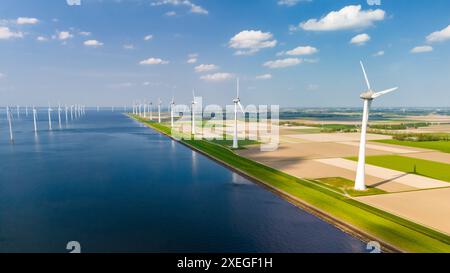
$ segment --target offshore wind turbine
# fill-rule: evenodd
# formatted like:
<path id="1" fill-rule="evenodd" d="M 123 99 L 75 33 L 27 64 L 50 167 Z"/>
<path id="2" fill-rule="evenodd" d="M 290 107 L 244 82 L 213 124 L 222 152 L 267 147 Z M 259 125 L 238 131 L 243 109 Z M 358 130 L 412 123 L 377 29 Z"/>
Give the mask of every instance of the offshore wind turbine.
<path id="1" fill-rule="evenodd" d="M 158 123 L 161 123 L 161 106 L 162 102 L 160 98 L 158 100 Z"/>
<path id="2" fill-rule="evenodd" d="M 237 78 L 236 87 L 236 97 L 233 101 L 234 105 L 234 127 L 233 142 L 232 147 L 233 149 L 237 149 L 238 147 L 238 106 L 242 112 L 243 113 L 245 114 L 244 110 L 241 103 L 240 104 L 239 91 L 239 78 Z"/>
<path id="3" fill-rule="evenodd" d="M 72 121 L 74 117 L 73 114 L 73 107 L 75 106 L 71 105 L 70 108 L 70 113 L 71 119 Z"/>
<path id="4" fill-rule="evenodd" d="M 68 120 L 68 107 L 69 106 L 65 105 L 65 122 L 67 126 Z"/>
<path id="5" fill-rule="evenodd" d="M 52 126 L 51 113 L 53 111 L 49 103 L 48 112 L 48 120 L 49 130 L 52 130 Z"/>
<path id="6" fill-rule="evenodd" d="M 365 180 L 365 163 L 366 141 L 367 127 L 368 123 L 370 107 L 373 100 L 381 96 L 394 91 L 398 89 L 398 87 L 391 88 L 383 91 L 378 92 L 374 92 L 371 86 L 362 61 L 360 63 L 364 76 L 367 86 L 368 90 L 360 95 L 360 98 L 363 99 L 364 103 L 361 131 L 361 137 L 359 149 L 359 153 L 357 171 L 355 182 L 354 189 L 361 191 L 366 189 Z"/>
<path id="7" fill-rule="evenodd" d="M 25 111 L 26 117 L 28 117 L 28 107 L 26 104 Z"/>
<path id="8" fill-rule="evenodd" d="M 13 132 L 12 127 L 12 114 L 10 110 L 9 106 L 6 107 L 6 112 L 9 125 L 10 141 L 13 142 L 14 142 Z"/>
<path id="9" fill-rule="evenodd" d="M 61 109 L 62 111 L 61 106 L 62 105 L 58 104 L 58 122 L 60 130 L 62 128 L 61 125 Z"/>
<path id="10" fill-rule="evenodd" d="M 195 135 L 196 134 L 195 125 L 195 105 L 198 103 L 195 100 L 195 92 L 194 88 L 192 92 L 193 94 L 193 99 L 191 103 L 191 115 L 192 123 L 191 121 L 192 126 L 191 130 L 191 134 Z"/>
<path id="11" fill-rule="evenodd" d="M 18 105 L 16 106 L 17 110 L 17 117 L 19 120 L 20 116 L 20 106 Z"/>
<path id="12" fill-rule="evenodd" d="M 37 111 L 34 105 L 32 111 L 33 112 L 33 116 L 34 130 L 36 134 L 38 130 L 37 127 Z"/>

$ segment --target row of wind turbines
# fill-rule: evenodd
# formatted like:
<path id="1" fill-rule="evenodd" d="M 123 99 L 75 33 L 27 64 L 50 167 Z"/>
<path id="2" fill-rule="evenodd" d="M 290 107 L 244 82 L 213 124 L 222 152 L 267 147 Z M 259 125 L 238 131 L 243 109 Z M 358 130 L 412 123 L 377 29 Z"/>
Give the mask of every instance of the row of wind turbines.
<path id="1" fill-rule="evenodd" d="M 66 126 L 70 120 L 74 120 L 80 118 L 86 114 L 86 109 L 84 105 L 75 104 L 69 106 L 65 105 L 63 108 L 60 103 L 57 108 L 57 115 L 58 125 L 59 129 L 62 129 L 63 115 L 65 116 L 65 120 Z M 15 119 L 14 116 L 14 107 L 6 106 L 5 110 L 7 118 L 9 129 L 9 137 L 11 142 L 14 142 L 14 135 L 13 124 Z M 32 110 L 33 129 L 36 134 L 38 133 L 38 108 L 33 105 Z M 53 130 L 52 119 L 52 112 L 56 111 L 49 105 L 47 109 L 48 125 L 48 130 Z M 20 107 L 18 104 L 15 108 L 16 116 L 17 120 L 19 120 L 21 115 Z M 29 113 L 28 109 L 29 107 L 25 105 L 25 116 L 28 117 Z"/>
<path id="2" fill-rule="evenodd" d="M 234 105 L 234 125 L 233 136 L 232 149 L 239 149 L 238 136 L 238 109 L 245 115 L 244 109 L 240 101 L 239 92 L 240 89 L 239 78 L 237 78 L 236 83 L 236 97 L 232 100 Z M 134 102 L 132 107 L 134 115 L 137 115 L 144 118 L 148 118 L 153 121 L 153 106 L 152 102 L 146 102 L 142 103 Z M 197 103 L 195 95 L 195 90 L 192 91 L 191 112 L 191 134 L 196 135 L 195 111 L 195 107 Z M 175 127 L 174 126 L 174 116 L 175 100 L 173 96 L 169 106 L 170 112 L 170 116 L 171 128 Z M 158 123 L 161 123 L 161 107 L 162 103 L 161 99 L 158 99 L 157 107 L 158 119 Z"/>

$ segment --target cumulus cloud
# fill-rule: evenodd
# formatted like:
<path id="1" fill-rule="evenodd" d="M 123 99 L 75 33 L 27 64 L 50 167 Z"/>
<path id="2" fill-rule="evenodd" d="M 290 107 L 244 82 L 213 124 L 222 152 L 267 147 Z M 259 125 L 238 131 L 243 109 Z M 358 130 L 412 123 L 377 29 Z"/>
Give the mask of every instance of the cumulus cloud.
<path id="1" fill-rule="evenodd" d="M 23 33 L 21 32 L 15 32 L 10 30 L 9 27 L 0 27 L 0 40 L 6 40 L 16 38 L 21 38 L 23 37 Z"/>
<path id="2" fill-rule="evenodd" d="M 153 35 L 146 35 L 144 38 L 145 41 L 148 41 L 152 39 L 153 37 Z"/>
<path id="3" fill-rule="evenodd" d="M 235 55 L 250 55 L 255 53 L 264 48 L 274 48 L 277 44 L 277 40 L 273 39 L 273 35 L 269 32 L 263 32 L 259 30 L 258 31 L 252 30 L 244 30 L 232 37 L 228 43 L 230 48 L 237 49 Z"/>
<path id="4" fill-rule="evenodd" d="M 57 35 L 57 39 L 62 40 L 66 40 L 74 37 L 73 36 L 69 31 L 60 31 L 62 32 L 58 32 Z"/>
<path id="5" fill-rule="evenodd" d="M 300 46 L 286 52 L 286 55 L 294 56 L 305 55 L 310 55 L 314 54 L 318 52 L 318 49 L 314 47 L 310 46 Z"/>
<path id="6" fill-rule="evenodd" d="M 103 43 L 97 40 L 88 40 L 84 42 L 85 47 L 86 46 L 93 47 L 100 47 L 104 45 Z"/>
<path id="7" fill-rule="evenodd" d="M 16 23 L 20 25 L 31 24 L 36 24 L 40 21 L 36 18 L 22 17 L 18 17 L 20 18 L 17 18 Z"/>
<path id="8" fill-rule="evenodd" d="M 177 15 L 175 11 L 168 11 L 170 12 L 166 12 L 165 15 L 171 17 L 172 16 L 176 16 Z"/>
<path id="9" fill-rule="evenodd" d="M 359 45 L 363 45 L 367 43 L 371 38 L 368 34 L 364 33 L 362 34 L 360 34 L 353 37 L 350 42 L 352 44 Z"/>
<path id="10" fill-rule="evenodd" d="M 215 73 L 213 74 L 208 74 L 200 77 L 201 80 L 213 82 L 218 82 L 228 80 L 233 78 L 234 77 L 233 74 L 229 73 Z"/>
<path id="11" fill-rule="evenodd" d="M 158 58 L 154 58 L 153 57 L 140 61 L 140 63 L 138 64 L 145 65 L 157 65 L 168 64 L 169 62 L 165 60 Z"/>
<path id="12" fill-rule="evenodd" d="M 414 53 L 422 53 L 429 52 L 433 51 L 433 47 L 426 45 L 424 46 L 417 46 L 410 50 L 412 51 L 409 52 Z"/>
<path id="13" fill-rule="evenodd" d="M 267 80 L 272 79 L 272 75 L 270 74 L 261 74 L 263 75 L 259 75 L 255 77 L 257 80 Z"/>
<path id="14" fill-rule="evenodd" d="M 441 30 L 433 32 L 426 37 L 427 42 L 432 43 L 436 42 L 440 42 L 445 41 L 450 39 L 450 25 L 447 26 L 447 27 Z"/>
<path id="15" fill-rule="evenodd" d="M 265 62 L 263 65 L 264 66 L 272 69 L 283 68 L 294 66 L 295 66 L 301 63 L 302 61 L 301 59 L 295 58 L 287 58 L 283 59 L 280 59 L 272 61 Z"/>
<path id="16" fill-rule="evenodd" d="M 333 11 L 329 13 L 325 16 L 320 19 L 310 19 L 304 22 L 300 23 L 299 27 L 307 31 L 332 31 L 346 29 L 353 29 L 364 28 L 372 26 L 376 21 L 380 21 L 384 20 L 385 16 L 385 11 L 380 9 L 372 10 L 362 10 L 360 5 L 350 5 L 345 7 L 338 11 Z"/>
<path id="17" fill-rule="evenodd" d="M 201 64 L 195 67 L 195 71 L 199 73 L 203 72 L 207 72 L 211 71 L 216 70 L 219 68 L 217 65 L 211 64 Z"/>
<path id="18" fill-rule="evenodd" d="M 185 6 L 189 8 L 191 13 L 202 14 L 206 15 L 208 12 L 206 9 L 200 6 L 195 4 L 189 0 L 159 0 L 161 1 L 156 1 L 151 3 L 152 6 L 173 5 L 171 6 Z"/>
<path id="19" fill-rule="evenodd" d="M 80 35 L 85 36 L 90 36 L 91 34 L 91 32 L 83 31 L 79 32 Z"/>

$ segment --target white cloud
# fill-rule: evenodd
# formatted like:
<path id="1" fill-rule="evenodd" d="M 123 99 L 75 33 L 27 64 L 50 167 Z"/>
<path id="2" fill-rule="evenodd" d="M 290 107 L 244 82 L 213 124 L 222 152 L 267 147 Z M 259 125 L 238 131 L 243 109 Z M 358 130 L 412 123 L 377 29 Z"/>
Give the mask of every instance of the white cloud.
<path id="1" fill-rule="evenodd" d="M 170 12 L 166 12 L 165 15 L 171 17 L 172 16 L 176 16 L 177 15 L 175 11 L 168 11 Z"/>
<path id="2" fill-rule="evenodd" d="M 188 62 L 186 63 L 193 64 L 197 62 L 197 58 L 190 58 L 186 61 Z"/>
<path id="3" fill-rule="evenodd" d="M 6 76 L 5 74 L 1 73 L 0 74 L 0 79 L 7 77 Z"/>
<path id="4" fill-rule="evenodd" d="M 155 65 L 168 64 L 169 62 L 165 60 L 163 60 L 159 58 L 154 58 L 153 57 L 140 61 L 140 63 L 138 64 L 145 65 Z"/>
<path id="5" fill-rule="evenodd" d="M 23 37 L 23 33 L 19 32 L 15 32 L 10 30 L 9 27 L 0 27 L 0 40 L 6 40 L 14 38 L 21 38 Z"/>
<path id="6" fill-rule="evenodd" d="M 96 40 L 88 40 L 84 42 L 85 47 L 86 46 L 93 47 L 100 47 L 104 45 L 103 43 Z"/>
<path id="7" fill-rule="evenodd" d="M 439 31 L 436 31 L 432 33 L 426 37 L 427 42 L 431 43 L 436 42 L 441 42 L 450 39 L 450 25 L 447 26 L 447 27 Z"/>
<path id="8" fill-rule="evenodd" d="M 228 80 L 234 77 L 234 75 L 230 73 L 217 73 L 213 74 L 210 74 L 202 76 L 199 78 L 205 81 L 218 82 Z"/>
<path id="9" fill-rule="evenodd" d="M 189 54 L 188 57 L 187 63 L 190 64 L 192 64 L 197 63 L 198 59 L 198 54 L 196 53 L 191 53 L 193 54 Z"/>
<path id="10" fill-rule="evenodd" d="M 189 8 L 191 13 L 202 14 L 206 15 L 207 13 L 208 15 L 208 11 L 202 7 L 193 3 L 189 0 L 159 0 L 161 1 L 152 2 L 151 5 L 154 6 L 170 5 L 175 6 L 185 6 Z"/>
<path id="11" fill-rule="evenodd" d="M 219 67 L 217 65 L 211 64 L 202 64 L 200 65 L 199 65 L 195 67 L 195 71 L 199 73 L 213 71 L 213 70 L 217 70 Z"/>
<path id="12" fill-rule="evenodd" d="M 57 38 L 60 40 L 66 40 L 74 37 L 73 36 L 69 31 L 62 31 L 57 33 Z"/>
<path id="13" fill-rule="evenodd" d="M 83 31 L 79 32 L 80 35 L 85 36 L 90 36 L 91 34 L 91 32 Z"/>
<path id="14" fill-rule="evenodd" d="M 17 17 L 16 23 L 20 25 L 31 24 L 36 24 L 40 21 L 39 20 L 35 18 L 23 17 L 19 17 L 18 19 Z"/>
<path id="15" fill-rule="evenodd" d="M 383 56 L 385 55 L 385 51 L 379 51 L 374 54 L 373 55 L 374 57 L 378 57 Z"/>
<path id="16" fill-rule="evenodd" d="M 153 37 L 153 35 L 148 35 L 144 37 L 144 40 L 147 41 L 151 40 Z"/>
<path id="17" fill-rule="evenodd" d="M 123 47 L 124 49 L 131 50 L 135 48 L 133 44 L 125 44 Z"/>
<path id="18" fill-rule="evenodd" d="M 300 64 L 302 61 L 301 59 L 295 58 L 284 58 L 286 59 L 282 59 L 271 61 L 269 61 L 263 64 L 263 66 L 268 67 L 273 69 L 282 68 L 293 66 Z"/>
<path id="19" fill-rule="evenodd" d="M 319 85 L 315 84 L 308 84 L 307 89 L 309 91 L 314 91 L 319 89 Z"/>
<path id="20" fill-rule="evenodd" d="M 263 75 L 259 75 L 255 77 L 257 80 L 267 80 L 272 79 L 272 75 L 270 74 L 261 74 Z"/>
<path id="21" fill-rule="evenodd" d="M 48 40 L 45 36 L 38 36 L 36 39 L 37 41 L 44 42 Z"/>
<path id="22" fill-rule="evenodd" d="M 368 34 L 364 33 L 362 34 L 360 34 L 353 37 L 350 42 L 352 44 L 359 45 L 363 45 L 367 43 L 371 38 Z"/>
<path id="23" fill-rule="evenodd" d="M 258 31 L 252 30 L 244 30 L 232 37 L 229 42 L 229 47 L 239 50 L 234 54 L 239 55 L 250 55 L 255 53 L 264 48 L 271 48 L 276 47 L 277 41 L 273 39 L 273 35 L 269 32 L 263 32 L 259 30 Z"/>
<path id="24" fill-rule="evenodd" d="M 294 56 L 303 55 L 310 55 L 314 54 L 318 52 L 318 49 L 314 47 L 308 46 L 300 46 L 286 52 L 286 55 Z"/>
<path id="25" fill-rule="evenodd" d="M 427 45 L 423 46 L 418 46 L 413 48 L 410 52 L 413 53 L 422 53 L 429 52 L 433 51 L 433 48 L 430 46 Z"/>
<path id="26" fill-rule="evenodd" d="M 374 22 L 384 20 L 385 16 L 385 11 L 380 9 L 372 10 L 361 10 L 361 5 L 350 5 L 345 7 L 338 11 L 333 11 L 329 13 L 325 16 L 320 19 L 310 19 L 305 22 L 300 23 L 299 27 L 307 31 L 330 31 L 346 29 L 365 28 L 373 25 Z"/>
<path id="27" fill-rule="evenodd" d="M 312 0 L 278 0 L 277 4 L 282 6 L 286 6 L 291 7 L 296 5 L 300 2 L 309 2 Z"/>

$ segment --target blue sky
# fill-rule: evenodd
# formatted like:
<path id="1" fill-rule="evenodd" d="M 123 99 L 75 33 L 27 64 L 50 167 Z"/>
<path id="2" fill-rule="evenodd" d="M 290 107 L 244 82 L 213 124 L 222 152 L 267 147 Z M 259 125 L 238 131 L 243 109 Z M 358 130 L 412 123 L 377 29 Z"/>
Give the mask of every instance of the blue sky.
<path id="1" fill-rule="evenodd" d="M 364 60 L 373 88 L 379 90 L 399 85 L 400 91 L 380 99 L 373 106 L 450 106 L 450 2 L 445 0 L 382 0 L 379 6 L 368 5 L 367 1 L 293 0 L 81 0 L 81 6 L 69 6 L 65 0 L 44 1 L 28 0 L 2 0 L 0 7 L 0 95 L 2 104 L 14 104 L 81 103 L 89 105 L 118 105 L 129 104 L 136 99 L 156 100 L 160 96 L 166 103 L 174 94 L 177 103 L 189 103 L 192 87 L 205 103 L 230 104 L 235 92 L 235 77 L 241 77 L 241 97 L 244 104 L 279 104 L 283 106 L 324 107 L 335 106 L 360 106 L 359 94 L 365 90 L 364 79 L 359 66 L 359 59 Z"/>

